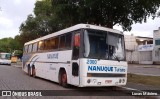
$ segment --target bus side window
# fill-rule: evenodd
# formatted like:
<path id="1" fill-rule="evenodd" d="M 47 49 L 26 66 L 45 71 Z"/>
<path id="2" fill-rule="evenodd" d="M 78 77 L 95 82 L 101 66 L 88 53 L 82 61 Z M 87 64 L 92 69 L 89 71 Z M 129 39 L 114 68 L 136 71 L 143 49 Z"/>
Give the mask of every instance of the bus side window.
<path id="1" fill-rule="evenodd" d="M 74 43 L 73 48 L 73 57 L 72 58 L 76 60 L 79 58 L 79 54 L 80 40 L 80 33 L 76 33 L 75 35 L 74 33 L 74 36 L 73 45 Z"/>
<path id="2" fill-rule="evenodd" d="M 30 44 L 28 48 L 28 53 L 31 53 L 32 51 L 32 44 Z"/>
<path id="3" fill-rule="evenodd" d="M 38 43 L 34 43 L 33 46 L 32 52 L 37 52 L 37 49 Z"/>
<path id="4" fill-rule="evenodd" d="M 58 49 L 59 39 L 58 35 L 57 37 L 53 38 L 52 41 L 52 45 L 53 49 Z"/>
<path id="5" fill-rule="evenodd" d="M 51 49 L 50 46 L 51 45 L 50 42 L 52 40 L 48 39 L 44 41 L 45 46 L 44 50 L 50 50 Z"/>
<path id="6" fill-rule="evenodd" d="M 66 48 L 69 49 L 71 48 L 71 43 L 72 33 L 67 33 L 66 36 Z"/>
<path id="7" fill-rule="evenodd" d="M 38 51 L 42 51 L 44 48 L 44 41 L 39 41 L 38 46 Z"/>
<path id="8" fill-rule="evenodd" d="M 24 53 L 27 53 L 28 51 L 28 46 L 27 44 L 24 48 Z"/>
<path id="9" fill-rule="evenodd" d="M 65 35 L 61 35 L 63 36 L 60 36 L 60 40 L 59 47 L 60 49 L 64 49 L 65 47 Z"/>

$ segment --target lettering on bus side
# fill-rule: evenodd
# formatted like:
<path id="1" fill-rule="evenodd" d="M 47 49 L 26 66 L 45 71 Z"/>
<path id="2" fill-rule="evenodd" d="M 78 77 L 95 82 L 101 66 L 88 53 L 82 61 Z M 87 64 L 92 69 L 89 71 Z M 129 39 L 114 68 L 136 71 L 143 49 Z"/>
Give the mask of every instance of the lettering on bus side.
<path id="1" fill-rule="evenodd" d="M 87 64 L 97 64 L 97 60 L 89 59 L 88 59 L 86 63 Z"/>
<path id="2" fill-rule="evenodd" d="M 125 72 L 125 69 L 123 68 L 118 67 L 114 67 L 116 72 Z"/>
<path id="3" fill-rule="evenodd" d="M 58 53 L 53 53 L 55 54 L 47 54 L 47 58 L 50 59 L 58 59 Z"/>
<path id="4" fill-rule="evenodd" d="M 101 66 L 88 66 L 88 71 L 107 71 L 105 72 L 110 71 L 112 72 L 113 71 L 113 67 Z"/>
<path id="5" fill-rule="evenodd" d="M 50 66 L 50 70 L 56 70 L 56 68 Z"/>
<path id="6" fill-rule="evenodd" d="M 88 71 L 100 71 L 113 72 L 125 72 L 126 70 L 125 69 L 121 67 L 117 67 L 105 66 L 88 66 Z"/>

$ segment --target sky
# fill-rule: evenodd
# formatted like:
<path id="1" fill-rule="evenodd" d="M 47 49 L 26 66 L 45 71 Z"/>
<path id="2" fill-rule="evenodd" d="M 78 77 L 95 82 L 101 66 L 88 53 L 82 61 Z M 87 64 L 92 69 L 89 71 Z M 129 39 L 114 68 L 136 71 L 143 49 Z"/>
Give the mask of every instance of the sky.
<path id="1" fill-rule="evenodd" d="M 19 28 L 22 22 L 23 22 L 28 18 L 26 17 L 30 14 L 33 14 L 34 4 L 37 1 L 35 0 L 0 0 L 0 9 L 1 7 L 0 16 L 0 39 L 3 38 L 7 37 L 11 37 L 13 38 L 17 35 L 19 34 Z"/>
<path id="2" fill-rule="evenodd" d="M 33 12 L 35 5 L 36 0 L 0 0 L 0 33 L 0 39 L 7 37 L 11 37 L 13 38 L 17 35 L 19 34 L 19 28 L 22 22 L 24 22 L 29 14 L 33 14 Z M 160 26 L 160 18 L 155 18 L 157 19 L 153 20 L 150 18 L 149 18 L 146 23 L 138 24 L 140 23 L 134 24 L 132 26 L 132 30 L 129 32 L 124 32 L 124 34 L 129 35 L 134 34 L 136 36 L 152 37 L 153 35 L 153 30 L 157 30 Z M 121 27 L 116 25 L 112 28 L 122 31 L 123 31 Z"/>

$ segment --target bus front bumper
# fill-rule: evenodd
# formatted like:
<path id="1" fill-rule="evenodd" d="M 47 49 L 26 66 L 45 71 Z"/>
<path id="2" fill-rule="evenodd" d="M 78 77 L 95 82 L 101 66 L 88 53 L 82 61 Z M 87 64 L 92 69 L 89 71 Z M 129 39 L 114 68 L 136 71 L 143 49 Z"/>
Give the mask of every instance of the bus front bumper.
<path id="1" fill-rule="evenodd" d="M 103 78 L 89 77 L 85 77 L 85 79 L 81 82 L 80 87 L 94 87 L 109 86 L 125 86 L 127 82 L 127 78 L 126 77 L 116 78 Z"/>

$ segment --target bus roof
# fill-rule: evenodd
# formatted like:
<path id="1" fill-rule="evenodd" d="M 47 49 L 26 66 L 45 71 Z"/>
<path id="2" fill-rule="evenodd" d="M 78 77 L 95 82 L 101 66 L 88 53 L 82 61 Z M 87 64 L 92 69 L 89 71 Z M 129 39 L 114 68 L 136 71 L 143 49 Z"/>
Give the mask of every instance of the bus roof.
<path id="1" fill-rule="evenodd" d="M 63 34 L 76 30 L 80 29 L 84 29 L 82 28 L 86 29 L 89 28 L 87 29 L 92 29 L 106 31 L 115 33 L 119 34 L 123 34 L 122 35 L 124 34 L 120 31 L 113 29 L 100 26 L 93 25 L 89 24 L 78 24 L 76 25 L 75 25 L 71 27 L 61 30 L 57 32 L 52 33 L 42 37 L 36 39 L 25 43 L 24 45 L 26 45 L 37 42 L 38 41 L 44 40 L 48 38 Z"/>
<path id="2" fill-rule="evenodd" d="M 12 54 L 10 53 L 0 52 L 0 54 Z"/>

